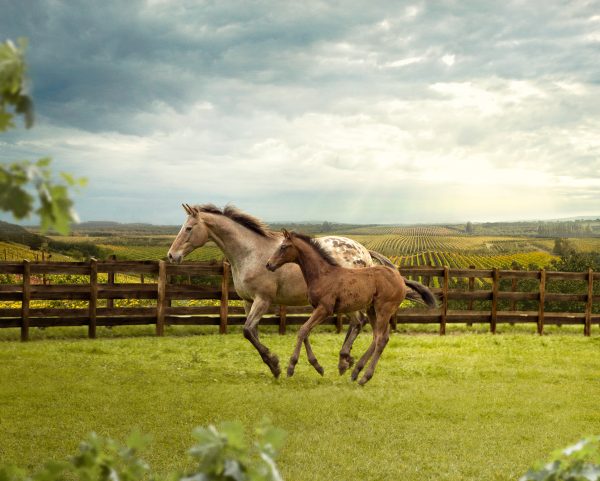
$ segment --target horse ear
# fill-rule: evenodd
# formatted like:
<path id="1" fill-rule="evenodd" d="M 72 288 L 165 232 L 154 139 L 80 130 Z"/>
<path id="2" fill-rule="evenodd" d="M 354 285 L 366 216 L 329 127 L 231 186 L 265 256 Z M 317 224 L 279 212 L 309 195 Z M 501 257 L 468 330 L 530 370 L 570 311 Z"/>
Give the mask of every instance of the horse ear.
<path id="1" fill-rule="evenodd" d="M 284 228 L 282 230 L 283 235 L 285 239 L 290 239 L 291 236 L 289 232 Z"/>
<path id="2" fill-rule="evenodd" d="M 189 215 L 191 215 L 191 212 L 188 205 L 186 204 L 182 204 L 182 208 L 183 207 L 185 212 Z"/>

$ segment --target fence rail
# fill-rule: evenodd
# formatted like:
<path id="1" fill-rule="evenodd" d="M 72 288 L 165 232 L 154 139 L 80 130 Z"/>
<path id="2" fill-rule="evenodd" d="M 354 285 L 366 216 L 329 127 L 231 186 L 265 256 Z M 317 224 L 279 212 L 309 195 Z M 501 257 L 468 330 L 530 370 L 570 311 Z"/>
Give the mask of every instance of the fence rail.
<path id="1" fill-rule="evenodd" d="M 157 336 L 164 335 L 165 325 L 217 325 L 220 333 L 226 333 L 228 326 L 244 324 L 246 310 L 238 303 L 240 299 L 233 287 L 229 265 L 226 261 L 193 263 L 174 265 L 161 261 L 92 261 L 87 262 L 0 262 L 0 328 L 20 328 L 22 341 L 28 340 L 30 327 L 73 326 L 88 326 L 88 337 L 95 338 L 97 326 L 140 325 L 155 324 Z M 528 271 L 489 269 L 457 269 L 446 267 L 402 267 L 402 275 L 430 284 L 433 278 L 439 278 L 438 287 L 431 289 L 441 302 L 437 309 L 405 308 L 397 310 L 391 324 L 439 324 L 439 334 L 445 334 L 447 323 L 486 323 L 494 333 L 499 323 L 531 323 L 536 325 L 538 333 L 542 334 L 545 325 L 581 325 L 585 336 L 590 336 L 593 324 L 600 324 L 600 314 L 593 307 L 599 301 L 600 273 L 590 270 L 583 272 Z M 279 333 L 285 333 L 286 325 L 305 323 L 311 311 L 310 306 L 273 306 L 261 323 L 279 325 Z M 547 285 L 554 281 L 578 281 L 581 293 L 550 292 Z M 581 302 L 581 310 L 573 312 L 555 312 L 547 307 L 552 303 Z M 75 275 L 84 277 L 84 283 L 55 284 L 49 277 L 65 276 L 68 282 Z M 325 321 L 341 330 L 344 319 L 338 315 Z M 141 305 L 115 306 L 120 300 L 142 300 Z M 215 301 L 214 305 L 183 305 L 182 301 Z M 518 291 L 518 281 L 534 282 L 527 290 Z M 74 301 L 85 306 L 65 307 L 56 303 Z M 116 274 L 129 276 L 127 282 L 115 282 Z M 518 309 L 517 302 L 528 303 L 525 309 Z M 489 287 L 475 289 L 475 278 L 480 280 L 480 286 Z"/>

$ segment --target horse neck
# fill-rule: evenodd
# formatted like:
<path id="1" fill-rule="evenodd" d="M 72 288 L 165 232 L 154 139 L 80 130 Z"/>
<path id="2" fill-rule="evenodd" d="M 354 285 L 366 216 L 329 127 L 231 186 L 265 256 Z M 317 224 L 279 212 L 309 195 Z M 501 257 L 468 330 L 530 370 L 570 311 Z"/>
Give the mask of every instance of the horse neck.
<path id="1" fill-rule="evenodd" d="M 276 248 L 276 240 L 264 237 L 244 227 L 227 217 L 222 215 L 203 213 L 202 218 L 206 224 L 208 229 L 208 236 L 222 251 L 233 267 L 239 267 L 246 259 L 255 259 L 261 256 L 256 256 L 256 252 L 263 252 L 268 256 Z"/>
<path id="2" fill-rule="evenodd" d="M 294 244 L 298 252 L 298 263 L 301 269 L 306 282 L 309 286 L 313 283 L 332 271 L 334 266 L 328 263 L 313 247 L 303 240 L 295 239 Z"/>

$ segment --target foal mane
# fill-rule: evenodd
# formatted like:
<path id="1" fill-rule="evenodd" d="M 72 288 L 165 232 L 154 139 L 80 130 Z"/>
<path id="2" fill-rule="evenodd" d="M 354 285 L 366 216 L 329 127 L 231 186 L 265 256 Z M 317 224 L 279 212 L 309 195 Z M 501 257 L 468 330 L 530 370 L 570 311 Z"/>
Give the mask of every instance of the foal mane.
<path id="1" fill-rule="evenodd" d="M 197 205 L 193 207 L 201 212 L 225 216 L 237 223 L 263 237 L 272 238 L 276 237 L 276 234 L 270 230 L 264 222 L 257 218 L 241 211 L 233 205 L 228 205 L 222 210 L 210 203 L 208 204 Z"/>
<path id="2" fill-rule="evenodd" d="M 317 242 L 315 238 L 305 234 L 295 232 L 291 232 L 293 237 L 298 238 L 304 241 L 310 245 L 327 263 L 333 266 L 339 266 L 338 262 Z"/>

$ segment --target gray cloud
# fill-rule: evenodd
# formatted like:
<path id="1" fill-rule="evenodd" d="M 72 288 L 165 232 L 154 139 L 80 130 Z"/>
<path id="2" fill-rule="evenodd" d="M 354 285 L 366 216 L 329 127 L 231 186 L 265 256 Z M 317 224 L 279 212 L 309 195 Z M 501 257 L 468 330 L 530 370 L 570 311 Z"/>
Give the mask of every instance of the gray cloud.
<path id="1" fill-rule="evenodd" d="M 29 37 L 28 59 L 38 119 L 35 129 L 5 136 L 0 159 L 53 155 L 60 167 L 90 177 L 105 198 L 92 187 L 79 203 L 83 216 L 96 217 L 101 205 L 119 213 L 115 199 L 126 199 L 128 189 L 136 191 L 131 203 L 162 188 L 164 200 L 201 193 L 207 201 L 240 199 L 276 218 L 288 218 L 267 205 L 281 205 L 287 192 L 288 210 L 301 216 L 306 202 L 298 200 L 312 196 L 329 207 L 311 211 L 342 220 L 335 205 L 356 204 L 356 192 L 367 207 L 350 209 L 355 221 L 385 204 L 400 205 L 418 199 L 419 191 L 444 188 L 460 198 L 460 177 L 482 176 L 473 180 L 500 192 L 512 182 L 505 169 L 513 169 L 519 182 L 535 171 L 562 200 L 560 211 L 599 209 L 600 201 L 594 201 L 600 164 L 597 136 L 600 125 L 599 83 L 597 64 L 600 42 L 600 2 L 419 2 L 413 3 L 365 2 L 180 2 L 158 1 L 53 2 L 38 0 L 1 0 L 0 31 L 9 38 Z M 445 209 L 447 218 L 456 211 L 474 212 L 469 199 Z M 589 193 L 585 201 L 564 193 L 575 186 Z M 389 192 L 378 201 L 369 197 L 366 188 Z M 437 210 L 417 201 L 431 218 L 442 219 Z M 489 215 L 511 217 L 507 209 Z M 409 218 L 399 210 L 393 215 Z M 174 211 L 164 210 L 164 219 Z"/>

